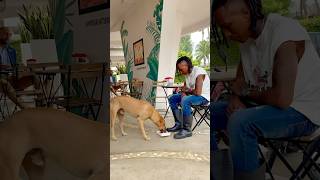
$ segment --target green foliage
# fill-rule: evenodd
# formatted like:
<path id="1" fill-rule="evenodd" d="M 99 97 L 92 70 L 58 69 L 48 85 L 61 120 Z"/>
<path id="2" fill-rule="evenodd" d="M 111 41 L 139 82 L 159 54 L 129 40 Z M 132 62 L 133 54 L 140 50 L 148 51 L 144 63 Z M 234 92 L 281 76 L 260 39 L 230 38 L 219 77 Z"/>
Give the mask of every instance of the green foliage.
<path id="1" fill-rule="evenodd" d="M 206 65 L 210 58 L 210 42 L 207 40 L 203 40 L 198 43 L 200 44 L 197 44 L 196 49 L 196 59 L 202 60 L 204 61 L 204 65 Z"/>
<path id="2" fill-rule="evenodd" d="M 182 51 L 188 52 L 192 53 L 193 50 L 191 38 L 191 37 L 190 33 L 189 35 L 183 36 L 180 40 L 180 46 L 179 50 Z"/>
<path id="3" fill-rule="evenodd" d="M 130 51 L 128 47 L 128 43 L 125 38 L 126 37 L 128 36 L 128 32 L 127 29 L 124 28 L 125 21 L 123 21 L 121 27 L 120 31 L 122 44 L 123 48 L 124 56 L 127 63 L 127 67 L 126 71 L 128 75 L 128 80 L 131 81 L 132 81 L 133 77 L 133 72 L 131 68 L 132 68 L 133 60 L 132 52 Z"/>
<path id="4" fill-rule="evenodd" d="M 308 18 L 300 19 L 299 21 L 301 25 L 305 27 L 308 32 L 320 32 L 320 18 L 319 16 L 317 17 Z"/>
<path id="5" fill-rule="evenodd" d="M 155 23 L 149 21 L 148 23 L 147 21 L 146 31 L 150 33 L 149 34 L 153 37 L 154 41 L 154 44 L 159 44 L 160 42 L 161 34 L 159 29 L 158 28 Z"/>
<path id="6" fill-rule="evenodd" d="M 78 1 L 74 0 L 49 0 L 49 10 L 53 20 L 53 26 L 54 36 L 57 47 L 57 52 L 59 60 L 60 61 L 61 61 L 65 64 L 70 64 L 73 50 L 73 31 L 70 29 L 66 31 L 66 24 L 67 24 L 72 27 L 73 26 L 69 19 L 69 17 L 74 15 L 73 11 L 72 13 L 67 11 Z"/>
<path id="7" fill-rule="evenodd" d="M 160 49 L 160 43 L 158 43 L 151 51 L 147 59 L 148 59 L 147 62 L 149 67 L 149 71 L 146 77 L 154 81 L 157 81 L 158 77 L 158 70 L 159 62 L 158 57 Z"/>
<path id="8" fill-rule="evenodd" d="M 158 70 L 159 62 L 158 58 L 160 49 L 160 43 L 161 33 L 159 27 L 154 23 L 150 21 L 147 23 L 146 30 L 152 37 L 154 41 L 154 46 L 151 51 L 147 58 L 147 63 L 149 67 L 149 72 L 148 72 L 146 77 L 154 81 L 157 81 L 158 77 Z M 157 6 L 158 8 L 158 5 Z M 156 20 L 157 22 L 157 19 Z"/>
<path id="9" fill-rule="evenodd" d="M 58 57 L 61 62 L 62 60 L 64 64 L 71 64 L 71 58 L 73 50 L 73 31 L 70 30 L 65 33 L 64 33 L 63 37 L 60 41 L 56 42 L 58 44 L 56 45 L 57 49 Z"/>
<path id="10" fill-rule="evenodd" d="M 49 0 L 49 4 L 45 7 L 41 7 L 27 6 L 23 5 L 21 10 L 18 14 L 23 23 L 20 27 L 20 33 L 23 43 L 27 43 L 31 39 L 55 39 L 59 61 L 63 61 L 63 63 L 68 64 L 71 62 L 71 55 L 73 51 L 73 31 L 69 30 L 65 31 L 65 23 L 68 23 L 71 27 L 72 25 L 68 17 L 73 15 L 73 13 L 67 13 L 67 11 L 77 0 Z"/>
<path id="11" fill-rule="evenodd" d="M 238 43 L 234 42 L 229 42 L 229 48 L 225 47 L 222 49 L 224 50 L 226 55 L 227 55 L 227 65 L 230 66 L 236 66 L 240 61 L 240 52 Z M 211 49 L 211 67 L 221 66 L 225 66 L 225 64 L 223 60 L 222 60 L 216 47 L 212 48 Z"/>
<path id="12" fill-rule="evenodd" d="M 146 76 L 148 78 L 152 80 L 153 81 L 157 81 L 158 79 L 158 72 L 159 60 L 158 60 L 160 48 L 161 29 L 162 17 L 163 4 L 163 0 L 160 0 L 158 4 L 155 7 L 153 16 L 155 19 L 155 23 L 151 21 L 148 22 L 146 27 L 146 31 L 151 35 L 154 41 L 154 46 L 151 51 L 147 58 L 147 63 L 149 67 L 149 71 Z M 152 92 L 151 90 L 149 93 L 149 96 L 151 96 Z"/>
<path id="13" fill-rule="evenodd" d="M 161 31 L 162 19 L 163 4 L 163 0 L 159 0 L 159 3 L 156 5 L 153 16 L 154 17 L 156 21 L 157 27 L 158 30 Z"/>
<path id="14" fill-rule="evenodd" d="M 266 14 L 273 13 L 277 13 L 285 16 L 289 14 L 289 8 L 291 1 L 289 0 L 263 0 L 262 3 L 263 8 L 263 12 Z"/>
<path id="15" fill-rule="evenodd" d="M 131 60 L 127 62 L 126 65 L 126 72 L 128 75 L 128 79 L 130 82 L 133 78 L 133 71 L 130 69 L 132 69 L 133 61 Z"/>
<path id="16" fill-rule="evenodd" d="M 177 72 L 176 71 L 175 78 L 174 82 L 180 84 L 178 83 L 183 83 L 185 81 L 185 77 L 179 73 Z"/>
<path id="17" fill-rule="evenodd" d="M 126 65 L 122 64 L 118 64 L 116 65 L 117 73 L 118 74 L 127 74 L 127 70 Z"/>
<path id="18" fill-rule="evenodd" d="M 12 41 L 14 42 L 10 42 L 10 46 L 16 50 L 17 59 L 15 60 L 17 60 L 17 64 L 21 64 L 22 63 L 21 52 L 21 45 L 20 47 L 21 41 Z"/>
<path id="19" fill-rule="evenodd" d="M 52 39 L 54 38 L 53 25 L 53 20 L 50 13 L 49 6 L 44 7 L 46 8 L 40 7 L 36 7 L 23 5 L 21 11 L 17 13 L 22 21 L 23 25 L 21 25 L 22 29 L 22 31 L 27 30 L 30 32 L 32 40 L 33 39 Z"/>
<path id="20" fill-rule="evenodd" d="M 19 27 L 19 31 L 21 39 L 21 43 L 30 43 L 31 35 L 29 31 L 27 30 L 25 26 L 21 25 Z"/>

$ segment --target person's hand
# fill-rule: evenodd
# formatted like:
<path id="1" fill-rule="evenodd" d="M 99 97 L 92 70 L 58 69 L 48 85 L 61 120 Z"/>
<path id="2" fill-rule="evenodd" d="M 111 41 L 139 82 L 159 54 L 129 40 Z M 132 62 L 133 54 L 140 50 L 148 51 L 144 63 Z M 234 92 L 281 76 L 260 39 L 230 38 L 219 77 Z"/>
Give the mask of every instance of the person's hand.
<path id="1" fill-rule="evenodd" d="M 180 91 L 185 92 L 187 91 L 187 87 L 184 86 L 180 88 Z"/>
<path id="2" fill-rule="evenodd" d="M 242 90 L 245 85 L 243 82 L 239 81 L 235 81 L 231 83 L 230 88 L 230 89 L 234 94 L 239 95 L 240 95 Z"/>
<path id="3" fill-rule="evenodd" d="M 187 96 L 185 92 L 181 92 L 181 99 L 185 96 Z"/>
<path id="4" fill-rule="evenodd" d="M 238 96 L 231 96 L 231 98 L 228 106 L 226 111 L 228 115 L 229 116 L 235 112 L 236 111 L 241 109 L 245 109 L 246 107 L 241 101 Z"/>

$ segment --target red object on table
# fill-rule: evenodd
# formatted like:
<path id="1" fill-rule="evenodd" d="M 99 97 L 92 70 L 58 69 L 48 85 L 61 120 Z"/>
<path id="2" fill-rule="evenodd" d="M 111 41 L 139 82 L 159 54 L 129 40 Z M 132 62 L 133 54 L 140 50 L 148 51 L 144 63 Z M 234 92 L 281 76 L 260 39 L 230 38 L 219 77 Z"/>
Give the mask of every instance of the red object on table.
<path id="1" fill-rule="evenodd" d="M 74 53 L 72 54 L 73 62 L 76 63 L 87 63 L 89 62 L 87 54 L 83 53 Z"/>
<path id="2" fill-rule="evenodd" d="M 37 62 L 37 60 L 35 59 L 28 59 L 26 60 L 27 64 L 33 64 Z"/>

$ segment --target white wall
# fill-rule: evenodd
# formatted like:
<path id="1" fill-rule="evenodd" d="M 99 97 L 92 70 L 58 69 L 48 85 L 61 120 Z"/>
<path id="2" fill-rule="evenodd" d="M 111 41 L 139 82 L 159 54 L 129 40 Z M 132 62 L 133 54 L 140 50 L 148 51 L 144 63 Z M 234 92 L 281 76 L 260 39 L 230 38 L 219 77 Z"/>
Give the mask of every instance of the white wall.
<path id="1" fill-rule="evenodd" d="M 109 58 L 109 10 L 106 9 L 86 14 L 78 15 L 78 3 L 75 4 L 73 12 L 76 12 L 76 15 L 70 18 L 72 20 L 74 32 L 74 52 L 82 52 L 87 54 L 91 62 L 106 62 Z"/>
<path id="2" fill-rule="evenodd" d="M 182 15 L 177 9 L 180 5 L 175 1 L 165 0 L 164 3 L 163 12 L 162 29 L 161 44 L 159 58 L 159 69 L 158 80 L 160 81 L 164 79 L 165 77 L 170 76 L 174 78 L 176 68 L 175 66 L 178 55 L 180 39 L 181 38 L 182 24 Z"/>
<path id="3" fill-rule="evenodd" d="M 180 7 L 178 1 L 164 0 L 163 12 L 162 19 L 162 23 L 161 42 L 159 60 L 158 81 L 162 81 L 166 77 L 175 77 L 176 66 L 175 66 L 178 56 L 179 46 L 182 30 L 182 24 L 183 14 L 176 10 Z M 163 108 L 165 104 L 163 103 L 163 99 L 157 99 L 157 105 L 156 103 L 157 108 Z M 162 88 L 157 88 L 157 96 L 165 96 L 164 92 Z M 173 89 L 168 89 L 170 95 Z"/>
<path id="4" fill-rule="evenodd" d="M 144 81 L 144 87 L 142 96 L 146 98 L 152 87 L 152 81 L 146 78 L 149 68 L 147 63 L 147 59 L 151 51 L 155 44 L 152 36 L 146 31 L 147 23 L 149 21 L 155 22 L 153 14 L 156 4 L 160 1 L 156 0 L 144 0 L 138 4 L 132 7 L 123 19 L 121 19 L 125 21 L 124 28 L 128 30 L 128 36 L 125 38 L 128 43 L 129 49 L 133 55 L 133 43 L 143 38 L 144 50 L 144 60 L 145 64 L 137 66 L 133 66 L 132 71 L 133 69 L 133 77 Z"/>
<path id="5" fill-rule="evenodd" d="M 75 15 L 69 19 L 72 21 L 74 34 L 74 52 L 86 53 L 91 63 L 110 62 L 109 59 L 109 9 L 105 9 L 98 11 L 90 13 L 79 15 L 78 10 L 78 3 L 76 3 L 71 11 L 75 12 Z M 100 116 L 99 120 L 105 122 L 109 119 L 108 108 L 109 101 L 108 98 L 107 93 L 103 93 L 104 97 L 103 98 L 103 106 L 100 111 Z M 101 88 L 100 86 L 96 88 Z"/>

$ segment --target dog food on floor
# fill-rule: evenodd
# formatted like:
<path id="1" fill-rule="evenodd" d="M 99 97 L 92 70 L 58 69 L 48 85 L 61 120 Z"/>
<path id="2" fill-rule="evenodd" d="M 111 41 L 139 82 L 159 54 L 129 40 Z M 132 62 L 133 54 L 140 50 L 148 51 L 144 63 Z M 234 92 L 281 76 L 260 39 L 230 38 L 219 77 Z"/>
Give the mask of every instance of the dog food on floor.
<path id="1" fill-rule="evenodd" d="M 167 137 L 171 135 L 171 133 L 167 131 L 165 132 L 160 132 L 158 129 L 157 134 L 162 137 Z"/>

